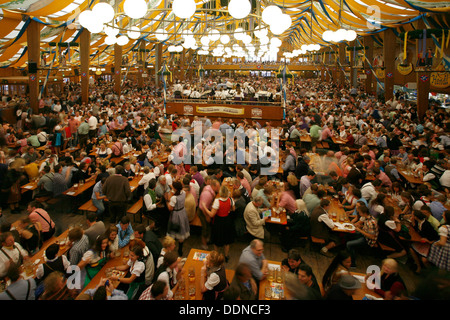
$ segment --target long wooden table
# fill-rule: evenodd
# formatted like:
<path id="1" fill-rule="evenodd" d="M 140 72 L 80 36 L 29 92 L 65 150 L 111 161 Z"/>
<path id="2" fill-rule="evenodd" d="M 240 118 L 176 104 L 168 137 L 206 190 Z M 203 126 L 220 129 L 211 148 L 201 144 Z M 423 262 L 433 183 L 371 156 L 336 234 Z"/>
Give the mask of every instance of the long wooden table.
<path id="1" fill-rule="evenodd" d="M 416 184 L 422 184 L 423 182 L 423 180 L 419 177 L 415 177 L 414 174 L 410 173 L 409 174 L 406 170 L 400 169 L 398 169 L 399 174 L 401 174 L 409 183 Z"/>
<path id="2" fill-rule="evenodd" d="M 82 194 L 89 189 L 95 185 L 96 182 L 94 177 L 92 179 L 88 181 L 83 184 L 79 184 L 75 185 L 63 192 L 63 194 L 68 196 L 75 197 L 76 197 Z"/>
<path id="3" fill-rule="evenodd" d="M 103 278 L 108 278 L 107 275 L 107 271 L 111 268 L 119 266 L 124 264 L 128 261 L 128 257 L 124 257 L 124 252 L 128 250 L 129 250 L 129 245 L 126 246 L 118 250 L 118 255 L 108 260 L 107 262 L 102 268 L 91 280 L 88 285 L 85 286 L 80 293 L 80 295 L 86 292 L 86 290 L 96 288 Z M 119 281 L 115 281 L 112 283 L 116 289 L 119 284 Z"/>
<path id="4" fill-rule="evenodd" d="M 194 248 L 190 250 L 190 251 L 183 268 L 184 272 L 183 276 L 173 289 L 174 297 L 175 300 L 202 300 L 203 296 L 201 289 L 201 269 L 204 264 L 203 259 L 211 252 Z M 234 270 L 226 269 L 226 277 L 230 284 L 234 276 Z M 189 274 L 191 269 L 194 270 L 195 275 L 190 282 Z M 198 260 L 199 256 L 202 260 Z"/>

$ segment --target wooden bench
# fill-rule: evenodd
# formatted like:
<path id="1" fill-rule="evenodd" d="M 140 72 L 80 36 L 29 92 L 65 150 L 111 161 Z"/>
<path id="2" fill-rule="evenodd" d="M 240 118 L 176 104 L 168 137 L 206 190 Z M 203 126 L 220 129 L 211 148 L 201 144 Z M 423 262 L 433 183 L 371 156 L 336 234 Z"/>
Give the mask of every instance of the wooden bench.
<path id="1" fill-rule="evenodd" d="M 323 239 L 317 238 L 313 236 L 310 236 L 312 248 L 319 249 L 320 246 L 320 248 L 325 244 L 325 240 Z"/>
<path id="2" fill-rule="evenodd" d="M 329 146 L 328 142 L 322 141 L 321 143 L 323 148 L 328 149 L 329 149 L 330 146 Z"/>
<path id="3" fill-rule="evenodd" d="M 78 210 L 84 213 L 89 212 L 97 212 L 98 209 L 95 206 L 92 201 L 92 199 L 91 199 L 78 208 Z"/>
<path id="4" fill-rule="evenodd" d="M 196 214 L 194 219 L 191 222 L 190 220 L 190 225 L 194 226 L 198 226 L 200 227 L 202 226 L 201 221 L 197 214 Z"/>
<path id="5" fill-rule="evenodd" d="M 127 214 L 129 214 L 133 215 L 133 222 L 136 222 L 136 216 L 139 216 L 141 224 L 142 222 L 142 218 L 140 214 L 139 214 L 141 211 L 143 207 L 143 199 L 141 196 L 140 199 L 135 203 L 127 210 Z"/>
<path id="6" fill-rule="evenodd" d="M 394 249 L 379 242 L 377 242 L 378 249 L 379 247 L 382 251 L 395 252 L 395 249 Z"/>

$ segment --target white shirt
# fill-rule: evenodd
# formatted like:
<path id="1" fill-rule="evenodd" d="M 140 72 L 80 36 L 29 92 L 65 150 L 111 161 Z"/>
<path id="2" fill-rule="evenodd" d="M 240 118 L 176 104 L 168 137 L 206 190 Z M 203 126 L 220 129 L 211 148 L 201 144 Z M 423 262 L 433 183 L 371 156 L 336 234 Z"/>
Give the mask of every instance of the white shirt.
<path id="1" fill-rule="evenodd" d="M 439 180 L 442 187 L 450 187 L 450 170 L 446 170 L 443 174 Z"/>
<path id="2" fill-rule="evenodd" d="M 21 254 L 23 258 L 24 257 L 28 256 L 28 254 L 19 243 L 15 242 L 14 244 L 15 248 L 9 249 L 5 247 L 1 249 L 9 256 L 6 256 L 1 250 L 0 253 L 0 277 L 4 277 L 7 273 L 7 263 L 11 258 L 16 264 L 19 260 L 20 253 Z"/>
<path id="3" fill-rule="evenodd" d="M 97 128 L 98 121 L 96 117 L 95 116 L 91 116 L 88 121 L 89 129 L 90 130 L 96 130 Z"/>
<path id="4" fill-rule="evenodd" d="M 318 221 L 320 222 L 324 222 L 330 229 L 332 229 L 336 226 L 335 225 L 332 219 L 331 220 L 326 212 L 318 217 Z"/>
<path id="5" fill-rule="evenodd" d="M 152 179 L 156 179 L 156 177 L 154 173 L 153 172 L 149 172 L 149 173 L 144 175 L 139 182 L 138 185 L 143 185 L 145 191 L 148 187 L 149 181 Z"/>
<path id="6" fill-rule="evenodd" d="M 147 193 L 146 193 L 143 198 L 144 203 L 147 211 L 151 211 L 155 209 L 156 209 L 156 203 L 153 203 L 151 196 Z"/>
<path id="7" fill-rule="evenodd" d="M 39 265 L 36 271 L 36 277 L 37 279 L 41 279 L 44 275 L 44 269 L 43 264 L 39 264 Z M 70 266 L 70 262 L 68 260 L 66 255 L 62 255 L 62 260 L 65 271 Z M 46 262 L 51 262 L 55 261 L 58 257 L 52 260 L 45 259 Z"/>
<path id="8" fill-rule="evenodd" d="M 377 197 L 377 193 L 373 185 L 370 182 L 363 185 L 360 191 L 363 198 L 364 198 L 369 202 L 373 200 Z"/>

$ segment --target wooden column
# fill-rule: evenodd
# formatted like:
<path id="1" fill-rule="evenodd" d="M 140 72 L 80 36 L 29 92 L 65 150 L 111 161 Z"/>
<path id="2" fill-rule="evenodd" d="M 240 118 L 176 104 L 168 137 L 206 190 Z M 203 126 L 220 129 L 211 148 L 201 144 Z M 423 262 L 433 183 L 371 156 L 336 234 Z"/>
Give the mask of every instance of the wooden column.
<path id="1" fill-rule="evenodd" d="M 121 94 L 121 90 L 122 70 L 122 47 L 115 43 L 114 48 L 114 84 L 115 82 L 114 90 L 116 95 L 120 96 Z"/>
<path id="2" fill-rule="evenodd" d="M 159 85 L 160 79 L 158 75 L 158 73 L 160 70 L 162 66 L 162 44 L 159 42 L 155 44 L 155 84 L 157 88 Z"/>
<path id="3" fill-rule="evenodd" d="M 364 61 L 364 71 L 366 75 L 365 84 L 365 90 L 367 94 L 373 94 L 376 88 L 376 84 L 374 84 L 374 77 L 371 69 L 367 60 L 372 64 L 373 60 L 373 50 L 374 42 L 372 37 L 370 36 L 365 36 L 364 39 L 364 46 L 367 47 L 366 52 L 365 50 L 367 61 L 365 58 Z M 366 72 L 366 71 L 370 71 L 371 72 Z"/>
<path id="4" fill-rule="evenodd" d="M 396 47 L 396 37 L 392 29 L 388 29 L 383 32 L 383 57 L 385 69 L 384 87 L 385 95 L 385 101 L 388 101 L 389 99 L 393 99 L 394 95 L 394 88 L 395 80 L 394 82 L 395 68 L 395 52 L 394 48 Z M 390 78 L 388 75 L 389 73 L 393 75 Z"/>
<path id="5" fill-rule="evenodd" d="M 82 102 L 87 104 L 89 99 L 89 75 L 90 53 L 90 31 L 84 28 L 80 36 L 80 70 L 81 82 Z"/>
<path id="6" fill-rule="evenodd" d="M 341 42 L 340 44 L 339 42 L 339 62 L 337 65 L 339 83 L 342 86 L 344 86 L 346 77 L 345 74 L 346 56 L 345 49 L 347 44 L 345 42 Z"/>
<path id="7" fill-rule="evenodd" d="M 32 20 L 27 28 L 27 41 L 28 65 L 29 69 L 35 69 L 29 72 L 29 77 L 28 81 L 29 87 L 29 92 L 30 106 L 34 113 L 38 113 L 39 105 L 39 81 L 38 70 L 37 70 L 40 65 L 40 25 L 37 21 Z"/>
<path id="8" fill-rule="evenodd" d="M 430 79 L 431 73 L 428 69 L 428 72 L 425 67 L 417 67 L 416 77 L 417 87 L 417 113 L 420 120 L 422 120 L 426 112 L 429 108 Z M 422 50 L 423 39 L 416 39 L 416 60 L 419 55 L 419 41 L 421 42 L 420 47 Z M 417 26 L 417 30 L 422 30 L 426 28 L 425 23 L 421 20 L 419 20 Z M 434 53 L 434 46 L 432 46 L 433 43 L 431 38 L 426 39 L 426 46 L 425 53 L 428 47 L 432 47 Z"/>
<path id="9" fill-rule="evenodd" d="M 138 71 L 137 75 L 138 85 L 139 88 L 143 88 L 144 86 L 144 81 L 143 74 L 145 70 L 145 54 L 146 44 L 144 40 L 141 40 L 141 42 L 139 46 L 139 53 L 138 58 L 139 56 L 138 63 Z"/>
<path id="10" fill-rule="evenodd" d="M 354 50 L 349 51 L 350 53 L 350 60 L 349 58 L 350 64 L 350 83 L 351 87 L 357 87 L 357 70 L 355 67 L 355 54 L 359 53 L 357 52 L 355 52 L 354 49 L 356 46 L 356 40 L 351 42 L 350 41 L 349 46 Z"/>

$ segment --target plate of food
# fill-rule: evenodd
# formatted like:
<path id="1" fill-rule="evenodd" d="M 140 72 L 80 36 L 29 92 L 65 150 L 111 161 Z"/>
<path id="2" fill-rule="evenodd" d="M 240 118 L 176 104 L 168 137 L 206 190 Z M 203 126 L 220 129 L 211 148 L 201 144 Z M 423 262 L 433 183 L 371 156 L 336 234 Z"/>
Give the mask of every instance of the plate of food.
<path id="1" fill-rule="evenodd" d="M 353 224 L 349 223 L 343 223 L 342 225 L 344 229 L 351 231 L 354 231 L 355 230 L 355 226 Z"/>

